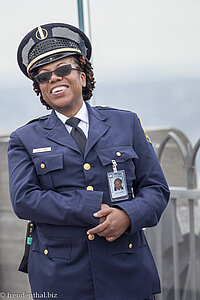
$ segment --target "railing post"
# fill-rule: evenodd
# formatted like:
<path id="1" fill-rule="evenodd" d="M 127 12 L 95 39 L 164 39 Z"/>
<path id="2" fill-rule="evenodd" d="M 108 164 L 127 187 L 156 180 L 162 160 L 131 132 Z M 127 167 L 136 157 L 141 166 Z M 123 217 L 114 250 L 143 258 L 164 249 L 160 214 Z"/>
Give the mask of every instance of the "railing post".
<path id="1" fill-rule="evenodd" d="M 174 299 L 176 300 L 180 300 L 180 290 L 179 271 L 179 255 L 177 239 L 176 220 L 176 202 L 177 202 L 176 198 L 171 198 L 172 204 L 172 231 L 173 249 L 173 265 L 174 283 Z"/>
<path id="2" fill-rule="evenodd" d="M 191 300 L 196 300 L 196 293 L 197 289 L 196 280 L 196 258 L 195 239 L 195 225 L 194 219 L 195 221 L 194 214 L 194 201 L 193 199 L 189 199 L 189 209 L 190 227 L 190 264 L 191 272 L 190 277 L 191 285 L 190 283 L 191 289 Z"/>
<path id="3" fill-rule="evenodd" d="M 161 285 L 162 283 L 163 274 L 162 265 L 162 223 L 159 223 L 156 229 L 156 237 L 155 235 L 156 243 L 156 254 L 155 252 L 156 257 L 156 261 L 159 274 L 159 275 L 161 279 Z M 157 299 L 159 300 L 163 300 L 163 293 L 162 293 L 157 296 Z"/>

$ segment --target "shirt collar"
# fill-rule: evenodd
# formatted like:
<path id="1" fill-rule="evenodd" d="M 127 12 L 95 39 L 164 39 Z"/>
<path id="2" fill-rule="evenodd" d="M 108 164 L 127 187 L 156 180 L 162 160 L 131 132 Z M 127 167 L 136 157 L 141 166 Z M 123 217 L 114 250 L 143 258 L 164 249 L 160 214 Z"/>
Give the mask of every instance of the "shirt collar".
<path id="1" fill-rule="evenodd" d="M 85 103 L 83 100 L 83 103 L 80 109 L 74 117 L 76 117 L 80 119 L 82 121 L 86 123 L 89 123 L 88 116 L 88 111 Z M 70 118 L 56 111 L 55 112 L 56 114 L 61 121 L 62 121 L 65 125 L 66 121 Z"/>

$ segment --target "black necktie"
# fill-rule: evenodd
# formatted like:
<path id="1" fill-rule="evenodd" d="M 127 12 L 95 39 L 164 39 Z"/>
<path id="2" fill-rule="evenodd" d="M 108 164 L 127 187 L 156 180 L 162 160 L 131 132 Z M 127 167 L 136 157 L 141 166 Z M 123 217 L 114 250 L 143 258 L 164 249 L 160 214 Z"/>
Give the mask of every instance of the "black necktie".
<path id="1" fill-rule="evenodd" d="M 78 146 L 81 151 L 82 155 L 84 155 L 84 152 L 86 144 L 86 137 L 83 131 L 78 126 L 78 124 L 80 121 L 81 120 L 75 117 L 70 117 L 66 122 L 66 124 L 71 126 L 72 128 L 70 135 L 73 137 L 76 142 Z"/>

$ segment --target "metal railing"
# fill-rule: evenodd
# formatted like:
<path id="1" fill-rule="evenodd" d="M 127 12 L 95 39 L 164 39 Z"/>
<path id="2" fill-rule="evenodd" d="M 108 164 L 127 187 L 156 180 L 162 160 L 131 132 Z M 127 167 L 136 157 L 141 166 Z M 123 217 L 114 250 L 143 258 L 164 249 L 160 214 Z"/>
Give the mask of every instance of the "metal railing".
<path id="1" fill-rule="evenodd" d="M 200 138 L 197 142 L 193 148 L 191 144 L 188 139 L 186 145 L 181 138 L 177 133 L 170 131 L 169 131 L 167 135 L 164 138 L 157 149 L 157 155 L 159 160 L 161 160 L 162 155 L 166 145 L 169 140 L 172 139 L 175 143 L 181 154 L 183 159 L 185 170 L 186 168 L 187 180 L 187 189 L 191 189 L 195 188 L 194 177 L 196 176 L 195 171 L 195 162 L 199 148 L 200 148 Z"/>
<path id="2" fill-rule="evenodd" d="M 172 233 L 173 239 L 173 267 L 174 289 L 174 300 L 188 300 L 187 294 L 189 289 L 190 296 L 190 300 L 197 300 L 197 278 L 196 263 L 197 259 L 196 254 L 195 229 L 195 216 L 194 218 L 195 201 L 200 200 L 200 189 L 195 189 L 191 190 L 182 188 L 176 188 L 174 187 L 170 189 L 171 191 L 171 195 L 170 199 L 172 203 L 173 210 L 172 219 L 173 228 Z M 182 297 L 180 291 L 181 291 L 180 282 L 180 272 L 179 261 L 180 259 L 177 232 L 175 228 L 176 220 L 176 215 L 177 203 L 178 199 L 188 199 L 189 215 L 189 256 L 187 277 L 186 281 L 185 288 L 183 288 Z"/>
<path id="3" fill-rule="evenodd" d="M 199 274 L 199 268 L 197 268 L 200 264 L 197 257 L 197 241 L 200 237 L 199 234 L 195 234 L 195 210 L 200 210 L 199 204 L 200 196 L 200 189 L 196 189 L 196 172 L 195 163 L 198 151 L 200 147 L 200 138 L 193 148 L 191 144 L 185 136 L 183 141 L 182 136 L 173 131 L 169 131 L 155 150 L 160 161 L 167 144 L 170 139 L 174 142 L 181 155 L 186 173 L 186 187 L 170 187 L 171 194 L 170 197 L 170 203 L 168 208 L 167 217 L 162 218 L 160 223 L 154 230 L 154 235 L 152 240 L 156 245 L 153 252 L 160 275 L 163 293 L 158 296 L 157 299 L 162 300 L 196 300 L 200 299 L 200 288 L 198 282 L 200 282 Z M 184 206 L 188 212 L 189 226 L 188 240 L 186 240 L 186 235 L 181 234 L 181 229 L 179 226 L 177 209 L 182 205 L 184 199 Z M 171 249 L 170 246 L 166 252 L 163 248 L 163 242 L 165 238 L 163 235 L 164 230 L 166 235 L 166 228 L 168 228 L 167 235 L 170 236 L 171 242 Z"/>

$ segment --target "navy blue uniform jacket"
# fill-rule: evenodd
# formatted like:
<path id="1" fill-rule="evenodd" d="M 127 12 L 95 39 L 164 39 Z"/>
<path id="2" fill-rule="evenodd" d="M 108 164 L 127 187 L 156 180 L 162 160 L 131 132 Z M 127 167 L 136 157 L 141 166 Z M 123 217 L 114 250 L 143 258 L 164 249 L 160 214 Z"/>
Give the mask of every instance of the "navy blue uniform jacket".
<path id="1" fill-rule="evenodd" d="M 89 133 L 84 158 L 81 154 L 77 145 L 66 129 L 64 124 L 59 120 L 54 111 L 49 115 L 32 121 L 11 134 L 8 151 L 10 186 L 10 192 L 13 208 L 19 218 L 35 221 L 36 225 L 30 252 L 28 266 L 30 285 L 35 298 L 42 293 L 49 293 L 49 299 L 55 299 L 55 293 L 59 300 L 142 300 L 153 294 L 160 293 L 160 286 L 158 274 L 148 245 L 143 232 L 142 228 L 153 226 L 157 224 L 167 204 L 169 193 L 168 187 L 151 143 L 147 139 L 136 114 L 128 111 L 99 107 L 93 108 L 87 103 L 89 115 Z M 87 230 L 97 225 L 99 220 L 92 215 L 101 208 L 102 202 L 112 206 L 108 188 L 107 173 L 112 171 L 112 160 L 116 160 L 118 170 L 125 170 L 129 195 L 129 199 L 117 203 L 118 207 L 126 211 L 131 221 L 130 229 L 115 241 L 109 242 L 103 237 L 96 235 L 92 241 L 88 239 Z M 90 164 L 90 169 L 84 170 L 84 163 Z M 48 148 L 36 153 L 32 149 Z"/>

